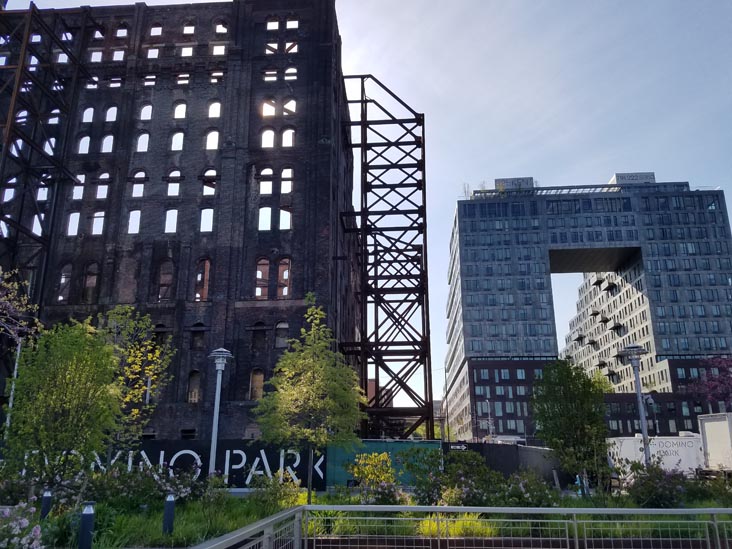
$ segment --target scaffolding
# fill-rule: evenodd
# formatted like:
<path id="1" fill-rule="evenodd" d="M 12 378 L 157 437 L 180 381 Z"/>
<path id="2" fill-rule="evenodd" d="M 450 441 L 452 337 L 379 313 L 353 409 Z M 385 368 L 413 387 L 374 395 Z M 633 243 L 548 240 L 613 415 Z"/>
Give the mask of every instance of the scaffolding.
<path id="1" fill-rule="evenodd" d="M 353 148 L 360 149 L 360 211 L 353 213 L 359 225 L 351 231 L 357 234 L 360 264 L 361 340 L 344 346 L 345 350 L 359 359 L 361 385 L 369 401 L 366 408 L 368 418 L 362 426 L 362 437 L 367 438 L 409 438 L 422 425 L 426 439 L 434 439 L 427 270 L 424 115 L 416 112 L 372 75 L 345 76 L 351 110 Z"/>
<path id="2" fill-rule="evenodd" d="M 0 153 L 0 266 L 6 269 L 18 269 L 22 278 L 27 281 L 30 298 L 40 304 L 44 290 L 46 267 L 46 252 L 53 243 L 56 212 L 62 197 L 58 191 L 65 182 L 74 178 L 64 163 L 70 144 L 70 113 L 74 112 L 81 84 L 92 79 L 80 60 L 93 28 L 88 9 L 57 10 L 40 10 L 33 3 L 28 10 L 4 11 L 0 20 L 0 128 L 2 132 L 2 147 Z"/>

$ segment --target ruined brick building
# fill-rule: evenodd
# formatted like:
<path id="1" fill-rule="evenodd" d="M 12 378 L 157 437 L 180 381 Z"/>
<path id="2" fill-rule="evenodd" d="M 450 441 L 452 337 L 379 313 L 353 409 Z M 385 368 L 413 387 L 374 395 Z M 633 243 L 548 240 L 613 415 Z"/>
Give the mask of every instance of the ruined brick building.
<path id="1" fill-rule="evenodd" d="M 340 60 L 340 42 L 333 0 L 239 0 L 221 3 L 155 6 L 139 3 L 122 6 L 5 14 L 0 23 L 0 56 L 4 141 L 0 203 L 0 262 L 4 268 L 21 267 L 40 306 L 42 320 L 48 323 L 90 316 L 119 304 L 131 304 L 152 317 L 159 333 L 172 336 L 176 350 L 172 381 L 165 391 L 147 436 L 165 439 L 209 437 L 216 378 L 209 352 L 223 346 L 235 355 L 224 372 L 220 430 L 221 438 L 250 438 L 258 435 L 249 415 L 288 338 L 298 336 L 306 306 L 305 294 L 314 292 L 340 342 L 359 341 L 360 314 L 355 290 L 359 282 L 356 241 L 346 233 L 355 226 L 352 203 L 352 156 L 348 112 Z"/>

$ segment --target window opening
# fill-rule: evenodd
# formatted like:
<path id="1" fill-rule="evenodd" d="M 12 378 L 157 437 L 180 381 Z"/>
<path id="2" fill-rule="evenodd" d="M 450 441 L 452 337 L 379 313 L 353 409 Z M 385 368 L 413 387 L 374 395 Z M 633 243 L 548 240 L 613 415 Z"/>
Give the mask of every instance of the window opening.
<path id="1" fill-rule="evenodd" d="M 54 155 L 54 151 L 56 140 L 54 137 L 52 137 L 45 141 L 44 146 L 44 152 L 49 155 Z"/>
<path id="2" fill-rule="evenodd" d="M 191 35 L 195 33 L 195 26 L 190 24 L 184 25 L 182 34 L 187 35 Z"/>
<path id="3" fill-rule="evenodd" d="M 57 302 L 68 302 L 69 298 L 70 290 L 70 286 L 72 270 L 72 266 L 69 264 L 65 264 L 61 269 L 57 294 Z"/>
<path id="4" fill-rule="evenodd" d="M 226 22 L 220 22 L 215 25 L 215 33 L 218 34 L 224 34 L 228 33 L 228 29 L 227 24 Z"/>
<path id="5" fill-rule="evenodd" d="M 95 109 L 91 107 L 84 109 L 82 119 L 82 123 L 91 123 L 93 120 L 94 110 Z"/>
<path id="6" fill-rule="evenodd" d="M 84 303 L 93 303 L 96 299 L 96 294 L 99 272 L 99 268 L 97 263 L 92 263 L 87 266 L 84 274 L 82 299 Z"/>
<path id="7" fill-rule="evenodd" d="M 299 26 L 299 21 L 295 19 L 288 19 L 286 23 L 286 29 L 297 29 Z"/>
<path id="8" fill-rule="evenodd" d="M 200 228 L 200 232 L 211 232 L 213 229 L 213 216 L 214 210 L 211 208 L 206 208 L 201 210 Z"/>
<path id="9" fill-rule="evenodd" d="M 152 116 L 152 105 L 143 105 L 140 111 L 140 120 L 144 121 L 148 121 L 151 120 Z"/>
<path id="10" fill-rule="evenodd" d="M 217 101 L 213 102 L 209 105 L 208 113 L 208 117 L 211 118 L 219 118 L 221 115 L 221 103 Z"/>
<path id="11" fill-rule="evenodd" d="M 280 209 L 280 215 L 279 226 L 280 230 L 291 230 L 292 226 L 291 213 L 285 209 Z"/>
<path id="12" fill-rule="evenodd" d="M 297 80 L 297 77 L 298 73 L 297 68 L 293 67 L 290 67 L 285 70 L 284 76 L 284 80 L 289 81 Z"/>
<path id="13" fill-rule="evenodd" d="M 158 301 L 164 301 L 172 298 L 172 290 L 174 275 L 174 266 L 172 261 L 168 259 L 161 261 L 159 268 L 158 285 Z"/>
<path id="14" fill-rule="evenodd" d="M 271 195 L 273 186 L 272 183 L 273 170 L 270 168 L 266 168 L 261 170 L 260 175 L 260 195 Z"/>
<path id="15" fill-rule="evenodd" d="M 104 210 L 98 212 L 94 212 L 92 220 L 92 228 L 91 235 L 103 235 L 105 214 Z"/>
<path id="16" fill-rule="evenodd" d="M 190 74 L 188 73 L 183 73 L 178 75 L 176 81 L 178 85 L 188 85 L 190 82 Z"/>
<path id="17" fill-rule="evenodd" d="M 51 115 L 48 120 L 48 124 L 53 125 L 59 124 L 59 118 L 60 110 L 58 109 L 54 109 L 51 111 Z"/>
<path id="18" fill-rule="evenodd" d="M 262 105 L 262 117 L 271 117 L 275 116 L 276 110 L 276 101 L 273 99 L 265 99 Z"/>
<path id="19" fill-rule="evenodd" d="M 97 185 L 96 199 L 103 200 L 101 199 L 106 199 L 108 194 L 108 185 L 104 184 Z"/>
<path id="20" fill-rule="evenodd" d="M 210 169 L 204 172 L 202 179 L 203 184 L 202 191 L 202 196 L 210 196 L 215 194 L 216 182 L 216 178 L 217 174 L 216 170 Z"/>
<path id="21" fill-rule="evenodd" d="M 288 53 L 297 53 L 298 51 L 298 43 L 293 41 L 291 42 L 286 42 L 285 47 L 285 52 Z"/>
<path id="22" fill-rule="evenodd" d="M 267 336 L 265 327 L 263 322 L 258 322 L 254 324 L 252 331 L 252 340 L 251 347 L 252 351 L 256 352 L 260 352 L 266 350 L 266 342 Z"/>
<path id="23" fill-rule="evenodd" d="M 101 153 L 108 153 L 113 152 L 114 136 L 112 135 L 105 135 L 102 142 Z"/>
<path id="24" fill-rule="evenodd" d="M 191 404 L 195 404 L 201 401 L 201 377 L 200 372 L 196 371 L 192 371 L 189 375 L 188 381 L 187 402 Z M 191 431 L 189 430 L 181 430 L 181 435 L 185 431 Z M 194 438 L 195 436 L 195 429 L 194 431 Z"/>
<path id="25" fill-rule="evenodd" d="M 282 147 L 293 147 L 294 145 L 295 134 L 295 130 L 290 128 L 291 129 L 285 129 L 282 134 Z"/>
<path id="26" fill-rule="evenodd" d="M 221 56 L 225 55 L 226 51 L 226 46 L 224 45 L 214 45 L 212 49 L 212 54 L 216 56 Z"/>
<path id="27" fill-rule="evenodd" d="M 175 209 L 171 210 L 167 210 L 166 213 L 165 225 L 164 232 L 170 234 L 176 232 L 177 226 L 177 217 L 178 211 Z"/>
<path id="28" fill-rule="evenodd" d="M 266 30 L 271 31 L 275 31 L 279 29 L 279 21 L 275 20 L 271 20 L 266 22 Z"/>
<path id="29" fill-rule="evenodd" d="M 294 115 L 296 112 L 296 99 L 287 99 L 283 105 L 283 115 L 286 116 Z"/>
<path id="30" fill-rule="evenodd" d="M 128 30 L 126 26 L 121 26 L 117 29 L 116 33 L 116 37 L 121 38 L 127 37 L 128 35 Z"/>
<path id="31" fill-rule="evenodd" d="M 66 236 L 77 236 L 78 232 L 80 216 L 80 212 L 71 212 L 68 217 L 67 229 Z"/>
<path id="32" fill-rule="evenodd" d="M 147 51 L 147 58 L 150 59 L 157 59 L 159 56 L 159 49 L 157 48 L 149 48 Z"/>
<path id="33" fill-rule="evenodd" d="M 171 151 L 180 151 L 183 149 L 184 133 L 182 132 L 177 132 L 172 135 L 171 142 Z"/>
<path id="34" fill-rule="evenodd" d="M 278 268 L 278 292 L 277 296 L 280 298 L 284 298 L 289 297 L 290 293 L 290 259 L 281 259 Z"/>
<path id="35" fill-rule="evenodd" d="M 266 82 L 273 82 L 277 81 L 277 70 L 272 69 L 268 69 L 263 71 L 263 80 Z"/>
<path id="36" fill-rule="evenodd" d="M 261 207 L 259 211 L 258 230 L 263 231 L 267 231 L 271 229 L 271 207 Z"/>
<path id="37" fill-rule="evenodd" d="M 215 84 L 220 82 L 223 81 L 224 72 L 222 71 L 212 71 L 210 77 L 210 83 L 214 83 Z"/>
<path id="38" fill-rule="evenodd" d="M 90 61 L 93 63 L 98 63 L 102 61 L 102 51 L 92 51 L 90 55 Z"/>
<path id="39" fill-rule="evenodd" d="M 288 346 L 289 332 L 289 324 L 286 322 L 278 322 L 275 327 L 275 348 L 285 348 Z"/>
<path id="40" fill-rule="evenodd" d="M 186 116 L 187 107 L 186 103 L 177 103 L 174 108 L 174 113 L 173 118 L 176 119 L 184 119 Z"/>
<path id="41" fill-rule="evenodd" d="M 273 55 L 277 53 L 278 49 L 278 43 L 276 42 L 270 42 L 265 44 L 265 54 L 268 55 Z"/>
<path id="42" fill-rule="evenodd" d="M 281 173 L 281 194 L 288 194 L 292 192 L 293 178 L 293 172 L 292 168 L 284 168 Z"/>
<path id="43" fill-rule="evenodd" d="M 181 48 L 181 57 L 191 57 L 193 54 L 193 47 L 191 46 L 185 46 Z"/>
<path id="44" fill-rule="evenodd" d="M 106 112 L 105 119 L 106 122 L 115 122 L 117 119 L 118 108 L 115 106 L 111 106 L 113 107 L 108 108 Z"/>
<path id="45" fill-rule="evenodd" d="M 191 338 L 191 350 L 205 350 L 205 336 L 204 325 L 200 322 L 193 325 L 192 329 Z"/>
<path id="46" fill-rule="evenodd" d="M 219 131 L 214 130 L 207 133 L 205 146 L 206 150 L 217 150 L 219 147 Z"/>
<path id="47" fill-rule="evenodd" d="M 267 129 L 262 131 L 261 138 L 261 143 L 263 148 L 274 148 L 274 142 L 275 134 L 274 130 Z"/>
<path id="48" fill-rule="evenodd" d="M 113 61 L 123 61 L 125 56 L 125 50 L 114 50 L 113 53 Z"/>
<path id="49" fill-rule="evenodd" d="M 79 139 L 78 148 L 78 153 L 81 154 L 88 154 L 89 150 L 90 142 L 90 137 L 88 136 L 84 136 Z"/>
<path id="50" fill-rule="evenodd" d="M 143 84 L 145 86 L 154 86 L 156 82 L 156 75 L 148 75 L 144 77 Z"/>
<path id="51" fill-rule="evenodd" d="M 255 297 L 258 299 L 267 299 L 268 295 L 269 265 L 269 261 L 265 258 L 257 260 L 256 270 L 256 274 Z"/>
<path id="52" fill-rule="evenodd" d="M 150 29 L 150 36 L 161 36 L 162 34 L 162 26 L 160 25 L 153 25 Z"/>
<path id="53" fill-rule="evenodd" d="M 211 265 L 211 261 L 208 259 L 202 259 L 197 262 L 195 276 L 194 301 L 208 301 L 209 286 Z"/>
<path id="54" fill-rule="evenodd" d="M 129 212 L 128 229 L 127 234 L 138 234 L 140 228 L 141 210 L 133 210 Z"/>
<path id="55" fill-rule="evenodd" d="M 256 369 L 252 370 L 250 384 L 250 391 L 249 400 L 256 401 L 260 400 L 263 396 L 264 378 L 264 371 L 258 368 L 254 368 Z"/>
<path id="56" fill-rule="evenodd" d="M 149 134 L 145 132 L 140 134 L 137 139 L 136 152 L 147 152 L 149 145 Z"/>

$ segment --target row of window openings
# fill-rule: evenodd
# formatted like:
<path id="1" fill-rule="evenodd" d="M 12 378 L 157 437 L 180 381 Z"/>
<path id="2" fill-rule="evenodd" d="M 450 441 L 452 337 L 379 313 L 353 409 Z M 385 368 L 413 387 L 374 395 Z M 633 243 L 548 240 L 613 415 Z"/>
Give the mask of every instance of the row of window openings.
<path id="1" fill-rule="evenodd" d="M 209 72 L 209 83 L 214 84 L 223 83 L 224 71 L 219 69 Z M 175 82 L 179 85 L 186 85 L 190 84 L 192 78 L 190 73 L 180 73 L 175 75 Z M 122 77 L 110 77 L 104 80 L 109 88 L 121 88 L 124 81 Z M 85 85 L 85 89 L 90 90 L 99 89 L 100 79 L 98 76 L 92 76 Z M 157 75 L 145 75 L 142 80 L 143 86 L 150 87 L 155 86 L 157 82 Z M 30 88 L 30 82 L 26 85 L 28 89 L 24 89 L 21 91 L 28 91 Z"/>
<path id="2" fill-rule="evenodd" d="M 219 146 L 219 137 L 220 133 L 217 129 L 206 132 L 204 150 L 218 150 Z M 138 135 L 135 147 L 135 152 L 139 153 L 144 152 L 148 152 L 150 140 L 150 134 L 145 132 Z M 185 132 L 176 132 L 171 135 L 170 148 L 171 151 L 183 151 Z M 114 149 L 114 135 L 107 135 L 102 138 L 100 153 L 111 153 Z M 89 154 L 90 150 L 91 138 L 88 136 L 83 136 L 79 139 L 77 150 L 78 154 Z M 283 147 L 291 147 L 294 143 L 294 130 L 290 129 L 283 132 Z M 55 139 L 51 138 L 47 142 L 47 146 L 51 152 L 55 146 Z"/>
<path id="3" fill-rule="evenodd" d="M 100 63 L 104 61 L 104 52 L 101 50 L 92 50 L 89 55 L 89 61 L 92 63 Z M 214 56 L 222 56 L 226 54 L 226 45 L 218 44 L 220 45 L 211 45 L 210 50 L 210 54 Z M 124 62 L 126 49 L 117 49 L 111 51 L 112 57 L 111 61 L 116 62 Z M 150 47 L 145 49 L 145 57 L 148 59 L 158 59 L 160 55 L 160 47 Z M 194 46 L 181 46 L 179 50 L 180 57 L 192 57 L 194 52 Z M 60 52 L 57 58 L 57 62 L 64 63 L 68 60 L 67 55 Z"/>
<path id="4" fill-rule="evenodd" d="M 187 114 L 187 104 L 184 102 L 176 102 L 173 106 L 173 119 L 185 119 Z M 208 106 L 208 118 L 221 118 L 221 102 L 217 101 L 212 101 Z M 144 121 L 152 120 L 153 108 L 151 104 L 144 104 L 139 111 L 139 120 Z M 116 106 L 111 106 L 105 110 L 105 122 L 115 122 L 117 119 L 118 110 Z M 87 107 L 82 114 L 82 123 L 89 123 L 93 122 L 95 111 L 94 107 Z M 291 112 L 284 111 L 288 114 L 294 114 L 295 110 L 295 101 L 291 99 L 288 103 L 292 102 Z M 16 120 L 22 115 L 24 120 L 27 115 L 27 111 L 20 111 Z"/>

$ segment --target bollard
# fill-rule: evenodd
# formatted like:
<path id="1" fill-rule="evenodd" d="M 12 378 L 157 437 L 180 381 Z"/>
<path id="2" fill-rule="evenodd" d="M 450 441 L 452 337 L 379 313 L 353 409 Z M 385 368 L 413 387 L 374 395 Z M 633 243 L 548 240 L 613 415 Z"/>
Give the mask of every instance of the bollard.
<path id="1" fill-rule="evenodd" d="M 175 498 L 173 494 L 168 494 L 165 500 L 163 518 L 163 534 L 169 535 L 173 533 L 174 526 L 175 504 Z"/>
<path id="2" fill-rule="evenodd" d="M 81 516 L 79 538 L 79 549 L 92 549 L 92 545 L 94 529 L 94 502 L 84 502 Z"/>
<path id="3" fill-rule="evenodd" d="M 41 501 L 40 519 L 42 520 L 46 518 L 50 511 L 52 507 L 52 494 L 50 490 L 44 490 Z"/>

